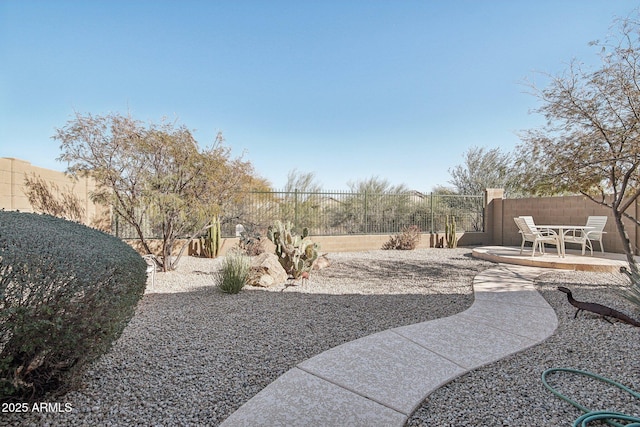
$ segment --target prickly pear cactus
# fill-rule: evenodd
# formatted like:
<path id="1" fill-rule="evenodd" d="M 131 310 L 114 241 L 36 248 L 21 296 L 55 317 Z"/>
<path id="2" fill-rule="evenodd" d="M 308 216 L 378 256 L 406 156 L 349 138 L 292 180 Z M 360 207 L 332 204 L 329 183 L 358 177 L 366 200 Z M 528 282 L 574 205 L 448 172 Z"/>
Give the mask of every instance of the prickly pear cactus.
<path id="1" fill-rule="evenodd" d="M 267 238 L 275 244 L 275 253 L 278 257 L 280 263 L 291 278 L 298 279 L 305 272 L 310 274 L 313 263 L 318 256 L 318 245 L 311 240 L 308 234 L 308 229 L 304 227 L 301 237 L 293 232 L 291 223 L 284 223 L 277 221 L 267 229 Z"/>

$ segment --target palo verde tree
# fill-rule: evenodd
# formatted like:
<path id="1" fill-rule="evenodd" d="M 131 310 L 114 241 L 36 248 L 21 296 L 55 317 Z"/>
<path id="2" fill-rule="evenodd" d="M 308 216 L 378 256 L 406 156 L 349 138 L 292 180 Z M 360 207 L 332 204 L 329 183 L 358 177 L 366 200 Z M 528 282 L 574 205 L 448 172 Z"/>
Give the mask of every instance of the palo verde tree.
<path id="1" fill-rule="evenodd" d="M 464 154 L 464 162 L 448 170 L 451 177 L 449 183 L 453 185 L 457 194 L 464 195 L 468 195 L 483 194 L 486 188 L 501 188 L 505 189 L 506 193 L 513 195 L 514 191 L 513 178 L 514 173 L 513 164 L 513 157 L 512 153 L 504 152 L 499 148 L 489 148 L 473 146 L 468 149 Z"/>
<path id="2" fill-rule="evenodd" d="M 345 227 L 349 233 L 383 233 L 391 231 L 399 231 L 408 223 L 411 209 L 410 190 L 405 184 L 392 185 L 388 180 L 373 176 L 363 180 L 347 182 L 352 193 L 333 209 L 332 216 L 333 225 Z"/>
<path id="3" fill-rule="evenodd" d="M 522 135 L 523 144 L 519 148 L 520 164 L 538 165 L 520 178 L 525 186 L 534 189 L 540 194 L 551 194 L 561 192 L 580 193 L 596 203 L 610 208 L 631 269 L 637 275 L 638 269 L 633 257 L 634 252 L 623 222 L 624 217 L 640 225 L 630 210 L 640 195 L 640 45 L 640 26 L 639 21 L 627 18 L 616 22 L 619 32 L 602 43 L 596 41 L 591 44 L 600 48 L 601 66 L 597 69 L 591 70 L 576 61 L 572 62 L 568 70 L 559 76 L 552 76 L 549 85 L 542 90 L 531 85 L 535 95 L 541 100 L 541 107 L 536 111 L 544 115 L 548 123 L 540 129 L 529 130 Z"/>
<path id="4" fill-rule="evenodd" d="M 294 232 L 301 233 L 303 228 L 308 228 L 312 233 L 320 226 L 322 190 L 322 186 L 316 179 L 315 173 L 311 172 L 302 172 L 294 168 L 288 172 L 282 199 L 279 205 L 280 211 L 280 215 L 279 220 L 292 222 Z"/>
<path id="5" fill-rule="evenodd" d="M 218 134 L 212 146 L 201 149 L 190 131 L 186 127 L 164 121 L 160 124 L 145 124 L 130 117 L 117 114 L 102 116 L 76 114 L 75 118 L 56 131 L 55 139 L 60 141 L 62 153 L 58 160 L 68 162 L 68 172 L 73 174 L 90 173 L 100 188 L 90 196 L 94 202 L 110 206 L 118 216 L 133 227 L 145 251 L 151 254 L 149 236 L 145 235 L 143 225 L 148 222 L 162 240 L 162 255 L 157 261 L 164 271 L 173 270 L 189 242 L 205 230 L 216 215 L 220 215 L 243 187 L 254 182 L 252 165 L 240 159 L 231 159 L 229 148 L 224 146 L 222 135 Z M 174 255 L 177 239 L 185 237 L 186 241 Z"/>

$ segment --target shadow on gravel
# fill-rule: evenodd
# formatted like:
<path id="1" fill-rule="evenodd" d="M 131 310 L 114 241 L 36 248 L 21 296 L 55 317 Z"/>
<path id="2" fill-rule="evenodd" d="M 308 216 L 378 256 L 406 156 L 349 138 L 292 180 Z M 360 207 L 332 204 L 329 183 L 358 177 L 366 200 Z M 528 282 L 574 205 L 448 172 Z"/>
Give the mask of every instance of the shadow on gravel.
<path id="1" fill-rule="evenodd" d="M 462 277 L 470 278 L 477 274 L 480 270 L 477 265 L 467 266 L 459 263 L 442 261 L 434 262 L 426 262 L 422 260 L 379 260 L 374 263 L 362 263 L 358 260 L 339 261 L 339 268 L 330 268 L 313 273 L 320 281 L 324 278 L 352 280 L 361 280 L 368 283 L 376 282 L 393 284 L 398 281 L 402 281 L 403 286 L 427 286 L 431 283 L 455 281 Z M 469 286 L 469 280 L 459 283 L 464 286 Z M 412 281 L 418 279 L 416 283 L 405 282 L 408 280 Z M 486 266 L 491 266 L 487 262 Z"/>

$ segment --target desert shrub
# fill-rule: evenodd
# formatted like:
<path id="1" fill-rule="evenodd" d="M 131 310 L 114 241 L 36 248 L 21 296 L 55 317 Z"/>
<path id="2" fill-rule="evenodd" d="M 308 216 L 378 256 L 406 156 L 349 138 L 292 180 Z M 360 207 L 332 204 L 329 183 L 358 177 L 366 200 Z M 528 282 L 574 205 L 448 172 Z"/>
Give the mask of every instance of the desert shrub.
<path id="1" fill-rule="evenodd" d="M 236 294 L 244 287 L 248 280 L 251 266 L 249 258 L 245 254 L 235 251 L 230 251 L 225 257 L 220 271 L 217 276 L 217 285 L 222 292 Z"/>
<path id="2" fill-rule="evenodd" d="M 408 227 L 404 227 L 401 233 L 390 237 L 388 241 L 383 244 L 382 249 L 387 250 L 395 249 L 398 250 L 412 250 L 416 248 L 419 243 L 421 238 L 420 230 L 417 226 L 413 225 Z"/>
<path id="3" fill-rule="evenodd" d="M 137 303 L 143 294 L 146 283 L 146 263 L 131 247 L 114 237 L 83 225 L 47 215 L 0 211 L 0 401 L 36 401 L 46 395 L 54 396 L 73 388 L 86 364 L 108 351 L 133 315 Z"/>

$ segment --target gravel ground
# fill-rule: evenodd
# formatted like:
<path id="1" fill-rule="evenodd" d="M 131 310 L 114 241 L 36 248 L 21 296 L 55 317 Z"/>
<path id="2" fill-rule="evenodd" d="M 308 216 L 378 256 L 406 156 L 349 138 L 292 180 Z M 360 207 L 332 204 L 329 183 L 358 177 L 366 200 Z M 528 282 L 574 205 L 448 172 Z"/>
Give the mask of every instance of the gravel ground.
<path id="1" fill-rule="evenodd" d="M 155 288 L 149 290 L 138 306 L 137 313 L 111 351 L 92 365 L 86 373 L 82 388 L 54 401 L 72 407 L 71 413 L 1 414 L 0 425 L 98 425 L 129 426 L 216 425 L 272 381 L 298 363 L 332 347 L 389 328 L 447 316 L 467 309 L 473 302 L 471 280 L 479 272 L 494 264 L 470 258 L 470 249 L 453 250 L 380 251 L 328 254 L 334 265 L 313 274 L 306 285 L 268 290 L 248 287 L 237 295 L 224 295 L 214 287 L 212 273 L 218 270 L 219 260 L 184 258 L 176 272 L 157 274 Z M 558 313 L 560 325 L 556 334 L 543 344 L 463 376 L 433 393 L 407 422 L 412 426 L 453 426 L 568 425 L 580 414 L 542 388 L 539 377 L 544 368 L 567 366 L 591 371 L 613 378 L 636 390 L 640 389 L 640 330 L 617 323 L 612 325 L 588 314 L 573 319 L 574 308 L 568 305 L 565 295 L 554 289 L 560 283 L 572 288 L 577 299 L 602 302 L 622 309 L 630 306 L 601 286 L 612 281 L 611 275 L 554 272 L 545 274 L 537 287 Z M 590 386 L 577 390 L 588 406 L 599 408 L 612 402 L 610 395 Z M 621 402 L 628 413 L 640 413 L 637 403 Z M 574 382 L 563 377 L 556 382 L 566 390 Z"/>

